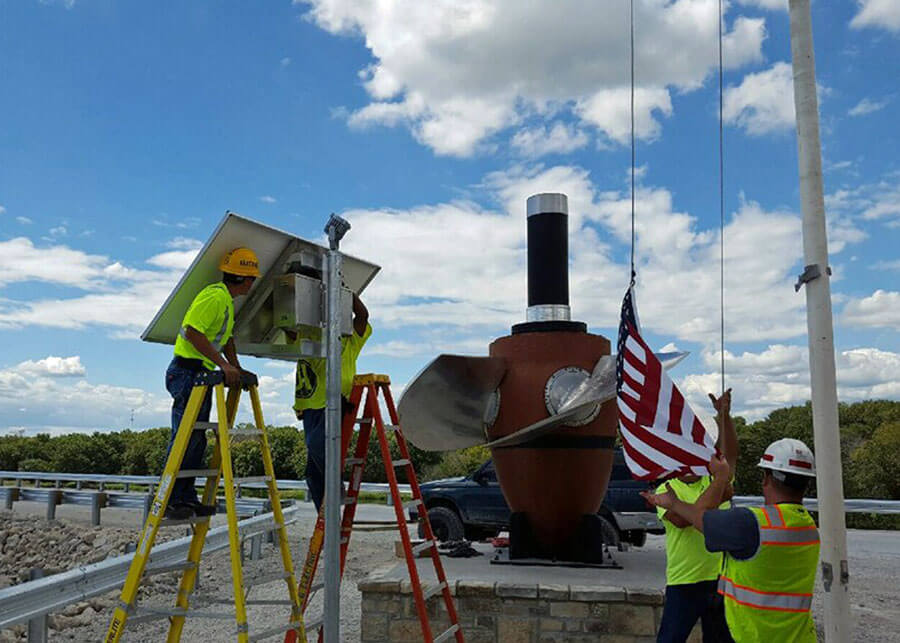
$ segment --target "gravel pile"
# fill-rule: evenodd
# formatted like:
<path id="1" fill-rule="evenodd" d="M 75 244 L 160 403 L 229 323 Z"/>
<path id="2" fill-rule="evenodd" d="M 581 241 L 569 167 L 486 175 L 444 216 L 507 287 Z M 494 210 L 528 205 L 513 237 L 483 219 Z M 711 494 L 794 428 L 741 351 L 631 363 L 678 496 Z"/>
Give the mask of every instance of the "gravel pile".
<path id="1" fill-rule="evenodd" d="M 28 581 L 31 568 L 41 568 L 47 576 L 80 566 L 125 554 L 127 547 L 138 539 L 139 530 L 74 524 L 64 520 L 48 521 L 4 511 L 0 515 L 0 589 Z M 106 595 L 70 605 L 61 612 L 49 615 L 50 639 L 84 641 L 89 639 L 71 629 L 109 622 L 119 592 L 112 592 Z M 151 577 L 145 584 L 145 594 L 164 593 L 174 595 L 177 579 L 173 573 Z M 11 643 L 25 640 L 26 626 L 20 625 L 0 631 L 0 643 Z M 169 528 L 160 530 L 157 539 L 158 543 L 184 536 L 184 529 Z"/>

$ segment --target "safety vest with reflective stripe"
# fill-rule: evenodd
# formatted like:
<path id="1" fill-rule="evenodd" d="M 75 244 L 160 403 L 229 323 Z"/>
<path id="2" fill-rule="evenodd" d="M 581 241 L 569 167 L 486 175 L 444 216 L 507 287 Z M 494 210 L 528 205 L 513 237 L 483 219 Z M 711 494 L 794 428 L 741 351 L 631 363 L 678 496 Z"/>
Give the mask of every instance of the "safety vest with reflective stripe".
<path id="1" fill-rule="evenodd" d="M 186 327 L 191 326 L 206 336 L 216 351 L 221 351 L 231 336 L 234 323 L 234 308 L 233 299 L 224 283 L 219 282 L 207 286 L 197 294 L 185 315 L 175 345 L 174 355 L 183 357 L 202 360 L 205 367 L 210 370 L 216 369 L 216 365 L 200 353 L 187 338 Z"/>
<path id="2" fill-rule="evenodd" d="M 756 554 L 748 560 L 738 560 L 726 554 L 725 568 L 719 582 L 719 593 L 724 595 L 727 622 L 732 636 L 737 643 L 815 642 L 817 638 L 811 612 L 812 597 L 819 554 L 819 536 L 814 520 L 800 504 L 779 504 L 750 509 L 757 519 L 760 535 L 760 544 Z"/>

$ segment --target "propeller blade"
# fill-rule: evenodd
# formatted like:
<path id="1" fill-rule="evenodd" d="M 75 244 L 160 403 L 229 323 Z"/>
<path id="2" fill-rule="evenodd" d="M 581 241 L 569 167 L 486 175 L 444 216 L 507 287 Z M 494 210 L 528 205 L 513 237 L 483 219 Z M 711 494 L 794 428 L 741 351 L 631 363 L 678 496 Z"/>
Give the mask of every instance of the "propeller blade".
<path id="1" fill-rule="evenodd" d="M 485 417 L 493 396 L 506 372 L 506 363 L 502 358 L 461 356 L 444 354 L 437 357 L 420 372 L 404 390 L 397 407 L 399 420 L 404 436 L 418 448 L 436 451 L 455 450 L 485 443 L 486 437 L 484 427 Z"/>

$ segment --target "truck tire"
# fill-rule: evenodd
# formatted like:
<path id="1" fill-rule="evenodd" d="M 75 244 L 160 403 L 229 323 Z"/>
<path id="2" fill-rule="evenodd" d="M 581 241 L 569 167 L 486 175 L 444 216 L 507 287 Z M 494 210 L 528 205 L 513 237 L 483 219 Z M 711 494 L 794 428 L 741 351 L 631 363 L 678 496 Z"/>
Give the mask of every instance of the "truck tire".
<path id="1" fill-rule="evenodd" d="M 621 549 L 621 542 L 618 530 L 614 524 L 608 519 L 606 517 L 600 516 L 601 526 L 601 532 L 604 544 L 611 548 Z"/>
<path id="2" fill-rule="evenodd" d="M 642 547 L 646 544 L 647 536 L 647 532 L 643 530 L 631 530 L 626 533 L 626 540 L 632 545 L 636 547 Z"/>
<path id="3" fill-rule="evenodd" d="M 438 541 L 442 542 L 463 540 L 465 531 L 463 524 L 456 512 L 448 507 L 438 506 L 428 510 L 428 519 L 431 525 L 432 531 Z M 424 524 L 420 519 L 418 529 L 418 534 L 420 538 L 425 538 Z"/>

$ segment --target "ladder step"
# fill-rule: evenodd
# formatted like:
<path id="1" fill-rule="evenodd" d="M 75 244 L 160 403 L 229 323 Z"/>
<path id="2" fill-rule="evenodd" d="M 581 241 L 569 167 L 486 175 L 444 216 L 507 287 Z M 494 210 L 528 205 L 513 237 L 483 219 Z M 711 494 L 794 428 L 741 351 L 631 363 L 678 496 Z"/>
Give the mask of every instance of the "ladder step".
<path id="1" fill-rule="evenodd" d="M 384 426 L 385 430 L 390 431 L 398 431 L 400 428 L 400 426 L 395 424 L 385 424 Z"/>
<path id="2" fill-rule="evenodd" d="M 185 571 L 191 569 L 196 568 L 196 563 L 189 561 L 181 561 L 181 562 L 162 565 L 148 565 L 144 571 L 144 576 L 167 573 L 177 571 Z"/>
<path id="3" fill-rule="evenodd" d="M 211 612 L 199 610 L 192 610 L 181 608 L 171 608 L 141 607 L 135 610 L 135 616 L 129 619 L 130 624 L 155 620 L 162 618 L 175 617 L 232 620 L 236 617 L 233 612 Z"/>
<path id="4" fill-rule="evenodd" d="M 263 482 L 267 482 L 271 481 L 271 477 L 266 475 L 262 476 L 253 476 L 234 478 L 233 483 L 237 485 L 249 484 Z"/>
<path id="5" fill-rule="evenodd" d="M 229 436 L 262 436 L 262 432 L 255 428 L 253 429 L 237 429 L 229 431 Z"/>
<path id="6" fill-rule="evenodd" d="M 417 507 L 423 504 L 423 502 L 421 498 L 417 499 L 414 499 L 411 501 L 403 504 L 404 511 L 407 511 L 412 508 Z"/>
<path id="7" fill-rule="evenodd" d="M 209 516 L 198 517 L 194 515 L 194 517 L 183 519 L 162 519 L 159 524 L 161 526 L 175 526 L 191 524 L 199 524 L 209 522 L 210 518 Z"/>
<path id="8" fill-rule="evenodd" d="M 356 425 L 357 424 L 370 424 L 373 422 L 373 418 L 369 417 L 363 417 L 355 420 Z"/>
<path id="9" fill-rule="evenodd" d="M 412 551 L 413 555 L 417 555 L 419 553 L 428 549 L 436 546 L 436 541 L 432 540 L 426 540 L 419 544 L 412 547 Z"/>
<path id="10" fill-rule="evenodd" d="M 295 630 L 300 627 L 301 623 L 300 621 L 293 621 L 280 626 L 276 627 L 254 634 L 250 634 L 249 641 L 253 642 L 260 641 L 278 634 L 283 634 L 290 630 Z"/>
<path id="11" fill-rule="evenodd" d="M 324 588 L 324 582 L 318 582 L 310 586 L 308 593 L 308 595 L 312 595 L 312 594 L 321 590 Z"/>
<path id="12" fill-rule="evenodd" d="M 447 640 L 461 628 L 458 624 L 454 624 L 444 632 L 437 637 L 433 639 L 433 643 L 440 643 Z"/>
<path id="13" fill-rule="evenodd" d="M 215 469 L 186 469 L 178 472 L 175 477 L 178 478 L 203 477 L 211 477 L 219 475 L 219 470 Z"/>
<path id="14" fill-rule="evenodd" d="M 342 505 L 344 506 L 356 504 L 358 498 L 355 496 L 347 496 L 342 499 L 341 504 Z"/>
<path id="15" fill-rule="evenodd" d="M 423 599 L 427 601 L 431 597 L 443 591 L 443 589 L 447 587 L 447 582 L 442 582 L 432 586 L 423 592 Z"/>
<path id="16" fill-rule="evenodd" d="M 201 430 L 205 431 L 210 430 L 218 430 L 218 422 L 197 421 L 194 425 L 194 430 Z"/>
<path id="17" fill-rule="evenodd" d="M 409 459 L 399 459 L 395 461 L 394 461 L 393 465 L 396 469 L 396 467 L 408 466 L 412 463 Z"/>
<path id="18" fill-rule="evenodd" d="M 324 614 L 320 614 L 313 618 L 305 619 L 305 626 L 307 630 L 314 630 L 322 627 L 324 620 Z"/>
<path id="19" fill-rule="evenodd" d="M 348 458 L 346 459 L 345 460 L 345 466 L 353 466 L 364 463 L 364 459 L 360 458 Z"/>
<path id="20" fill-rule="evenodd" d="M 290 579 L 290 573 L 286 572 L 279 572 L 277 573 L 269 574 L 250 579 L 245 579 L 244 584 L 246 588 L 267 584 L 276 581 Z"/>

